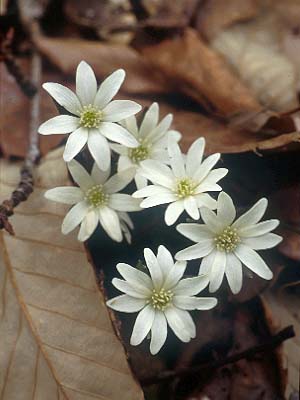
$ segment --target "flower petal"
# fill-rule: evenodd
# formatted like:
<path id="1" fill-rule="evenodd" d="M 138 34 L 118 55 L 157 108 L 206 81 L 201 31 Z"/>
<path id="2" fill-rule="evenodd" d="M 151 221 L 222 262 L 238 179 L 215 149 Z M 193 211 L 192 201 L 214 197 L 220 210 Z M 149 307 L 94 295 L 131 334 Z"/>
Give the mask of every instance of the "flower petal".
<path id="1" fill-rule="evenodd" d="M 120 225 L 120 221 L 117 213 L 113 210 L 108 207 L 101 207 L 99 210 L 99 221 L 103 228 L 110 237 L 114 240 L 118 242 L 122 242 L 122 233 Z"/>
<path id="2" fill-rule="evenodd" d="M 142 176 L 138 173 L 137 172 L 134 179 L 136 184 L 137 189 L 141 189 L 147 186 L 148 180 Z"/>
<path id="3" fill-rule="evenodd" d="M 200 242 L 204 241 L 208 239 L 213 239 L 213 236 L 211 232 L 207 229 L 206 225 L 202 224 L 192 223 L 183 223 L 176 226 L 177 231 L 182 234 L 182 235 L 195 242 Z"/>
<path id="4" fill-rule="evenodd" d="M 235 250 L 234 252 L 236 256 L 240 259 L 243 264 L 245 265 L 252 271 L 262 278 L 267 280 L 271 280 L 273 276 L 273 273 L 260 256 L 253 250 L 249 247 L 245 245 L 241 244 L 239 244 L 239 245 Z"/>
<path id="5" fill-rule="evenodd" d="M 209 290 L 210 292 L 214 292 L 218 290 L 222 283 L 225 271 L 226 263 L 226 253 L 224 252 L 217 251 L 210 271 L 209 278 L 210 282 L 209 286 Z"/>
<path id="6" fill-rule="evenodd" d="M 102 109 L 109 103 L 119 90 L 125 78 L 125 72 L 123 69 L 119 69 L 115 71 L 104 80 L 101 84 L 98 90 L 94 101 L 94 105 Z"/>
<path id="7" fill-rule="evenodd" d="M 141 110 L 142 107 L 137 103 L 133 101 L 129 100 L 115 100 L 111 102 L 102 110 L 103 112 L 103 121 L 108 122 L 119 122 L 124 119 L 129 117 L 137 113 Z M 127 129 L 126 130 L 128 133 Z"/>
<path id="8" fill-rule="evenodd" d="M 189 216 L 195 220 L 198 220 L 200 217 L 199 211 L 195 197 L 189 196 L 184 199 L 184 207 Z"/>
<path id="9" fill-rule="evenodd" d="M 256 224 L 263 216 L 266 210 L 268 204 L 268 200 L 266 198 L 261 198 L 257 203 L 256 202 L 252 208 L 242 215 L 236 220 L 232 226 L 237 229 L 239 229 L 247 227 L 247 226 Z"/>
<path id="10" fill-rule="evenodd" d="M 199 275 L 199 276 L 188 278 L 182 279 L 178 284 L 174 290 L 174 294 L 177 296 L 192 296 L 196 295 L 206 288 L 209 282 L 209 279 L 207 275 Z"/>
<path id="11" fill-rule="evenodd" d="M 166 278 L 170 271 L 172 269 L 174 265 L 174 261 L 172 256 L 165 246 L 161 245 L 158 248 L 157 259 L 162 271 L 164 278 Z"/>
<path id="12" fill-rule="evenodd" d="M 77 67 L 76 76 L 76 92 L 83 106 L 86 105 L 93 104 L 96 95 L 97 89 L 97 83 L 96 78 L 94 72 L 90 66 L 85 61 L 81 61 Z"/>
<path id="13" fill-rule="evenodd" d="M 180 148 L 178 144 L 175 140 L 170 139 L 168 145 L 168 151 L 170 163 L 171 167 L 176 178 L 184 178 L 186 175 L 184 160 Z"/>
<path id="14" fill-rule="evenodd" d="M 67 187 L 59 187 L 51 189 L 45 192 L 45 197 L 50 200 L 55 201 L 66 204 L 74 204 L 80 202 L 84 197 L 83 192 L 77 187 L 65 186 Z"/>
<path id="15" fill-rule="evenodd" d="M 142 121 L 139 132 L 141 138 L 145 138 L 148 134 L 152 132 L 152 131 L 156 126 L 158 122 L 159 114 L 159 107 L 158 105 L 155 101 L 149 108 L 145 114 L 145 115 Z"/>
<path id="16" fill-rule="evenodd" d="M 216 164 L 219 160 L 220 159 L 220 155 L 221 154 L 218 153 L 211 155 L 205 159 L 201 165 L 195 170 L 193 174 L 192 179 L 197 182 L 201 182 L 208 174 L 211 170 Z"/>
<path id="17" fill-rule="evenodd" d="M 73 159 L 67 165 L 70 173 L 73 179 L 80 187 L 84 192 L 88 190 L 90 188 L 95 184 L 92 179 L 88 172 L 85 169 L 79 162 Z"/>
<path id="18" fill-rule="evenodd" d="M 131 345 L 138 345 L 142 342 L 149 332 L 153 324 L 155 313 L 154 309 L 149 305 L 148 305 L 141 311 L 139 313 L 136 319 L 131 337 L 130 342 Z"/>
<path id="19" fill-rule="evenodd" d="M 167 319 L 168 324 L 176 336 L 183 342 L 189 342 L 192 337 L 195 337 L 195 330 L 196 332 L 195 326 L 188 312 L 184 310 L 181 310 L 175 307 L 169 307 L 165 309 L 164 313 Z"/>
<path id="20" fill-rule="evenodd" d="M 279 220 L 275 219 L 271 220 L 269 220 L 258 223 L 254 225 L 245 226 L 244 228 L 239 229 L 239 235 L 244 238 L 260 236 L 270 232 L 271 231 L 276 228 L 279 224 Z"/>
<path id="21" fill-rule="evenodd" d="M 151 329 L 151 334 L 150 351 L 152 355 L 153 355 L 157 354 L 165 342 L 167 337 L 167 321 L 165 316 L 163 312 L 159 311 L 156 311 L 155 314 L 154 320 Z"/>
<path id="22" fill-rule="evenodd" d="M 149 185 L 145 187 L 140 189 L 133 193 L 133 197 L 136 198 L 140 198 L 158 195 L 163 194 L 170 193 L 170 190 L 164 187 L 160 186 L 153 185 Z"/>
<path id="23" fill-rule="evenodd" d="M 244 238 L 243 239 L 242 243 L 248 246 L 254 250 L 260 250 L 272 248 L 276 246 L 281 242 L 283 238 L 277 234 L 269 233 L 258 237 L 254 237 Z"/>
<path id="24" fill-rule="evenodd" d="M 81 201 L 72 207 L 66 215 L 63 221 L 62 226 L 62 232 L 63 234 L 67 234 L 77 227 L 82 221 L 88 211 L 88 206 L 86 202 L 85 201 Z"/>
<path id="25" fill-rule="evenodd" d="M 160 266 L 157 259 L 154 254 L 149 248 L 145 248 L 144 251 L 144 257 L 151 276 L 151 278 L 153 282 L 154 288 L 160 290 L 161 286 L 163 282 L 163 274 Z"/>
<path id="26" fill-rule="evenodd" d="M 162 194 L 151 196 L 143 200 L 140 205 L 141 205 L 142 208 L 146 208 L 153 207 L 158 205 L 165 204 L 176 201 L 178 199 L 177 198 L 174 194 L 170 193 L 164 193 L 166 194 Z"/>
<path id="27" fill-rule="evenodd" d="M 202 137 L 193 142 L 193 143 L 190 147 L 187 153 L 186 164 L 186 172 L 188 176 L 192 176 L 199 166 L 201 164 L 204 152 L 205 144 L 205 139 Z"/>
<path id="28" fill-rule="evenodd" d="M 104 171 L 110 168 L 111 159 L 111 155 L 110 148 L 108 142 L 106 138 L 102 136 L 98 129 L 91 129 L 89 132 L 88 142 L 88 146 L 90 153 L 100 169 Z"/>
<path id="29" fill-rule="evenodd" d="M 92 168 L 91 175 L 91 176 L 93 180 L 96 184 L 104 184 L 107 180 L 110 175 L 111 169 L 110 171 L 110 166 L 109 168 L 105 170 L 101 170 L 97 165 L 97 163 L 94 163 Z"/>
<path id="30" fill-rule="evenodd" d="M 202 298 L 186 296 L 179 296 L 177 295 L 173 297 L 173 304 L 177 307 L 184 310 L 196 310 L 194 309 L 203 310 L 209 310 L 216 306 L 217 302 L 217 298 Z"/>
<path id="31" fill-rule="evenodd" d="M 172 114 L 169 114 L 164 117 L 153 131 L 147 136 L 147 140 L 148 138 L 149 142 L 156 141 L 160 140 L 166 133 L 168 130 L 172 122 L 173 118 Z"/>
<path id="32" fill-rule="evenodd" d="M 134 168 L 127 169 L 122 171 L 110 177 L 104 185 L 105 192 L 109 194 L 112 194 L 118 192 L 126 187 L 132 180 L 134 176 L 135 171 Z"/>
<path id="33" fill-rule="evenodd" d="M 126 281 L 127 281 L 133 286 L 137 285 L 141 287 L 144 287 L 150 291 L 153 289 L 153 288 L 152 282 L 149 276 L 145 273 L 127 264 L 123 263 L 118 263 L 116 267 L 118 271 Z"/>
<path id="34" fill-rule="evenodd" d="M 125 194 L 116 193 L 111 195 L 110 194 L 109 200 L 109 204 L 108 202 L 109 207 L 117 211 L 124 211 L 128 212 L 139 211 L 141 210 L 140 205 L 140 200 L 138 199 L 134 199 L 131 195 Z"/>
<path id="35" fill-rule="evenodd" d="M 101 133 L 108 139 L 114 142 L 116 142 L 128 147 L 132 148 L 137 147 L 139 143 L 138 142 L 134 136 L 127 130 L 120 125 L 117 124 L 112 122 L 102 122 L 99 128 Z"/>
<path id="36" fill-rule="evenodd" d="M 112 283 L 117 289 L 132 297 L 138 298 L 141 299 L 146 299 L 151 295 L 151 291 L 146 287 L 144 285 L 140 285 L 136 283 L 132 284 L 127 281 L 117 278 L 113 278 Z"/>
<path id="37" fill-rule="evenodd" d="M 79 119 L 76 117 L 71 116 L 67 115 L 60 115 L 55 117 L 48 120 L 39 126 L 38 131 L 39 133 L 44 135 L 57 134 L 62 134 L 69 133 L 74 131 L 78 128 L 79 124 Z"/>
<path id="38" fill-rule="evenodd" d="M 240 261 L 234 254 L 228 252 L 227 256 L 225 272 L 226 277 L 230 288 L 233 294 L 235 294 L 239 293 L 242 287 L 243 272 L 242 271 L 242 265 Z"/>
<path id="39" fill-rule="evenodd" d="M 168 206 L 165 212 L 165 216 L 164 216 L 166 224 L 169 226 L 174 224 L 177 220 L 184 210 L 184 204 L 183 200 L 178 200 L 168 205 Z"/>
<path id="40" fill-rule="evenodd" d="M 77 96 L 68 88 L 58 83 L 47 82 L 49 83 L 43 83 L 42 87 L 53 97 L 55 101 L 72 114 L 79 115 L 82 108 L 82 106 Z"/>
<path id="41" fill-rule="evenodd" d="M 175 181 L 175 177 L 169 167 L 160 162 L 153 160 L 146 160 L 141 163 L 141 169 L 140 174 L 154 183 L 168 188 L 173 189 Z"/>
<path id="42" fill-rule="evenodd" d="M 214 242 L 211 240 L 204 240 L 204 241 L 188 247 L 176 253 L 175 258 L 178 260 L 191 260 L 201 258 L 209 254 L 214 248 Z"/>
<path id="43" fill-rule="evenodd" d="M 195 191 L 196 194 L 199 193 L 206 191 L 219 191 L 220 186 L 216 184 L 217 182 L 227 175 L 228 171 L 228 169 L 224 168 L 218 168 L 209 172 L 207 176 L 203 179 L 197 187 Z"/>
<path id="44" fill-rule="evenodd" d="M 217 251 L 215 250 L 208 255 L 203 258 L 200 264 L 199 273 L 199 275 L 207 275 L 209 276 L 216 254 Z"/>
<path id="45" fill-rule="evenodd" d="M 221 192 L 218 197 L 217 206 L 217 218 L 221 220 L 226 226 L 230 226 L 234 220 L 236 216 L 236 210 L 234 206 L 233 202 L 231 198 L 227 193 L 223 192 Z"/>
<path id="46" fill-rule="evenodd" d="M 216 215 L 214 212 L 207 208 L 204 207 L 200 209 L 200 212 L 202 219 L 207 226 L 210 231 L 214 233 L 220 233 L 226 226 Z"/>
<path id="47" fill-rule="evenodd" d="M 87 240 L 94 232 L 98 224 L 98 218 L 97 214 L 95 210 L 90 210 L 86 215 L 81 224 L 81 225 L 78 236 L 78 240 L 83 242 Z"/>
<path id="48" fill-rule="evenodd" d="M 184 261 L 177 261 L 169 271 L 166 277 L 165 276 L 164 287 L 167 290 L 173 289 L 181 279 L 186 269 L 187 263 Z"/>
<path id="49" fill-rule="evenodd" d="M 135 116 L 133 115 L 129 117 L 120 122 L 122 126 L 128 130 L 130 132 L 136 137 L 137 137 L 139 132 L 138 131 L 137 121 Z"/>
<path id="50" fill-rule="evenodd" d="M 202 193 L 195 196 L 199 210 L 202 207 L 206 207 L 212 210 L 215 210 L 217 207 L 217 201 L 214 199 L 209 195 L 205 193 Z"/>
<path id="51" fill-rule="evenodd" d="M 88 137 L 88 133 L 87 129 L 83 128 L 79 128 L 69 135 L 64 151 L 63 156 L 64 161 L 68 162 L 72 160 L 81 150 L 85 145 L 87 143 Z"/>
<path id="52" fill-rule="evenodd" d="M 111 299 L 106 302 L 107 306 L 108 306 L 116 311 L 129 313 L 136 312 L 140 311 L 145 305 L 145 300 L 141 299 L 134 298 L 125 294 L 126 295 L 121 295 Z"/>

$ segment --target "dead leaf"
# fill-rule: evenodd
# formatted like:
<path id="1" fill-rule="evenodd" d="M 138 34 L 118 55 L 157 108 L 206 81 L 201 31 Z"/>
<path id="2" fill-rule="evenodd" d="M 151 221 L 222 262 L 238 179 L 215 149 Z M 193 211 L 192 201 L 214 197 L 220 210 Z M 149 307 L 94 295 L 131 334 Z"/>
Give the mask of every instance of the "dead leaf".
<path id="1" fill-rule="evenodd" d="M 195 30 L 187 29 L 182 37 L 164 41 L 157 45 L 145 47 L 142 52 L 155 67 L 160 69 L 170 81 L 173 85 L 173 89 L 178 90 L 188 95 L 207 108 L 221 115 L 228 117 L 245 112 L 258 112 L 261 108 L 256 100 L 249 91 L 230 70 L 221 57 L 204 43 Z"/>
<path id="2" fill-rule="evenodd" d="M 132 400 L 143 399 L 142 391 L 134 379 L 128 366 L 123 347 L 115 334 L 101 293 L 98 289 L 93 269 L 87 260 L 83 245 L 77 241 L 74 234 L 63 237 L 60 230 L 65 207 L 46 200 L 44 194 L 45 189 L 68 183 L 67 171 L 62 159 L 62 149 L 47 156 L 37 171 L 37 187 L 29 199 L 15 210 L 15 215 L 10 219 L 17 235 L 13 237 L 1 231 L 0 235 L 1 247 L 0 272 L 0 371 L 0 397 L 4 400 L 50 399 L 81 400 L 116 400 L 123 399 Z M 19 165 L 11 164 L 2 160 L 0 166 L 1 175 L 0 192 L 5 198 L 13 189 L 18 179 Z"/>

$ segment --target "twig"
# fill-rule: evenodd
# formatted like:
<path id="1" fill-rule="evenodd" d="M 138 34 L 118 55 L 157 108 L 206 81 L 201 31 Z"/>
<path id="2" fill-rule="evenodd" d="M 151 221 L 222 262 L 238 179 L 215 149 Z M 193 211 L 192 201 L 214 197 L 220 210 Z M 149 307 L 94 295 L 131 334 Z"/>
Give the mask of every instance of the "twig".
<path id="1" fill-rule="evenodd" d="M 14 208 L 27 199 L 32 192 L 34 183 L 33 174 L 34 166 L 38 159 L 40 154 L 38 144 L 38 134 L 37 132 L 39 123 L 40 105 L 40 96 L 38 91 L 32 100 L 31 107 L 30 130 L 28 149 L 24 164 L 20 173 L 21 179 L 16 189 L 12 193 L 9 199 L 0 204 L 0 229 L 4 229 L 13 236 L 14 234 L 14 230 L 8 219 L 14 212 Z M 40 85 L 41 77 L 41 61 L 40 56 L 36 53 L 34 53 L 32 59 L 32 79 L 37 87 Z"/>
<path id="2" fill-rule="evenodd" d="M 201 372 L 214 370 L 223 366 L 234 363 L 242 359 L 248 359 L 260 353 L 268 352 L 274 349 L 286 340 L 295 336 L 295 334 L 293 326 L 288 326 L 279 332 L 275 335 L 271 336 L 265 343 L 255 346 L 243 351 L 235 354 L 226 358 L 199 365 L 194 367 L 188 367 L 182 368 L 175 370 L 167 370 L 162 372 L 155 376 L 147 378 L 141 381 L 141 384 L 144 386 L 155 384 L 178 377 L 184 377 L 195 374 Z"/>

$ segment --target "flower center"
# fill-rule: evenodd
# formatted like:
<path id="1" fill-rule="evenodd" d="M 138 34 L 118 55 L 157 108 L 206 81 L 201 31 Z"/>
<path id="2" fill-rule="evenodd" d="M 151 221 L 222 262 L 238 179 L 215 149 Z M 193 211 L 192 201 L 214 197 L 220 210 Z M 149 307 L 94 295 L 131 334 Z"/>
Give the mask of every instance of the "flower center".
<path id="1" fill-rule="evenodd" d="M 223 232 L 219 234 L 214 238 L 217 250 L 222 251 L 228 252 L 232 252 L 237 246 L 240 241 L 240 237 L 238 236 L 237 231 L 236 229 L 229 226 L 224 229 Z"/>
<path id="2" fill-rule="evenodd" d="M 96 128 L 100 125 L 103 115 L 102 111 L 99 110 L 92 105 L 90 104 L 86 106 L 83 106 L 83 110 L 80 115 L 80 119 L 79 123 L 81 127 L 88 128 Z"/>
<path id="3" fill-rule="evenodd" d="M 159 292 L 155 289 L 153 289 L 152 294 L 149 300 L 149 302 L 155 310 L 156 309 L 162 311 L 168 306 L 172 299 L 173 295 L 172 291 L 162 288 Z"/>
<path id="4" fill-rule="evenodd" d="M 149 154 L 149 149 L 147 145 L 141 144 L 141 145 L 135 148 L 131 148 L 129 151 L 129 156 L 131 160 L 135 163 L 137 163 L 143 161 L 148 158 Z"/>
<path id="5" fill-rule="evenodd" d="M 102 185 L 96 185 L 87 190 L 85 194 L 85 199 L 91 206 L 96 207 L 103 206 L 107 204 L 108 200 L 108 195 L 104 193 Z"/>
<path id="6" fill-rule="evenodd" d="M 185 179 L 181 179 L 177 184 L 176 189 L 176 193 L 178 198 L 184 198 L 188 196 L 193 195 L 195 190 L 195 186 L 193 182 L 188 178 L 183 178 Z"/>

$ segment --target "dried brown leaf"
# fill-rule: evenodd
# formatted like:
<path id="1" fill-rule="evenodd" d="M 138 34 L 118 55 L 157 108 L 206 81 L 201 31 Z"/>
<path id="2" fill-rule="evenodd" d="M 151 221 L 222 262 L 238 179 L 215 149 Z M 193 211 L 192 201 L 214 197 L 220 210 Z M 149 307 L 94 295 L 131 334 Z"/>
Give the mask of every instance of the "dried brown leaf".
<path id="1" fill-rule="evenodd" d="M 123 399 L 132 400 L 143 399 L 142 391 L 134 379 L 129 369 L 122 345 L 115 334 L 101 293 L 98 288 L 93 269 L 87 260 L 83 245 L 77 241 L 75 235 L 62 236 L 60 229 L 65 207 L 48 201 L 43 197 L 45 189 L 69 183 L 66 168 L 62 160 L 62 151 L 60 150 L 49 154 L 37 171 L 37 188 L 28 201 L 16 209 L 16 214 L 10 219 L 17 235 L 13 237 L 1 231 L 0 286 L 0 397 L 4 400 L 50 399 L 83 400 L 116 400 Z M 18 179 L 19 169 L 17 165 L 2 161 L 0 165 L 1 176 L 0 191 L 4 197 L 14 188 Z"/>

